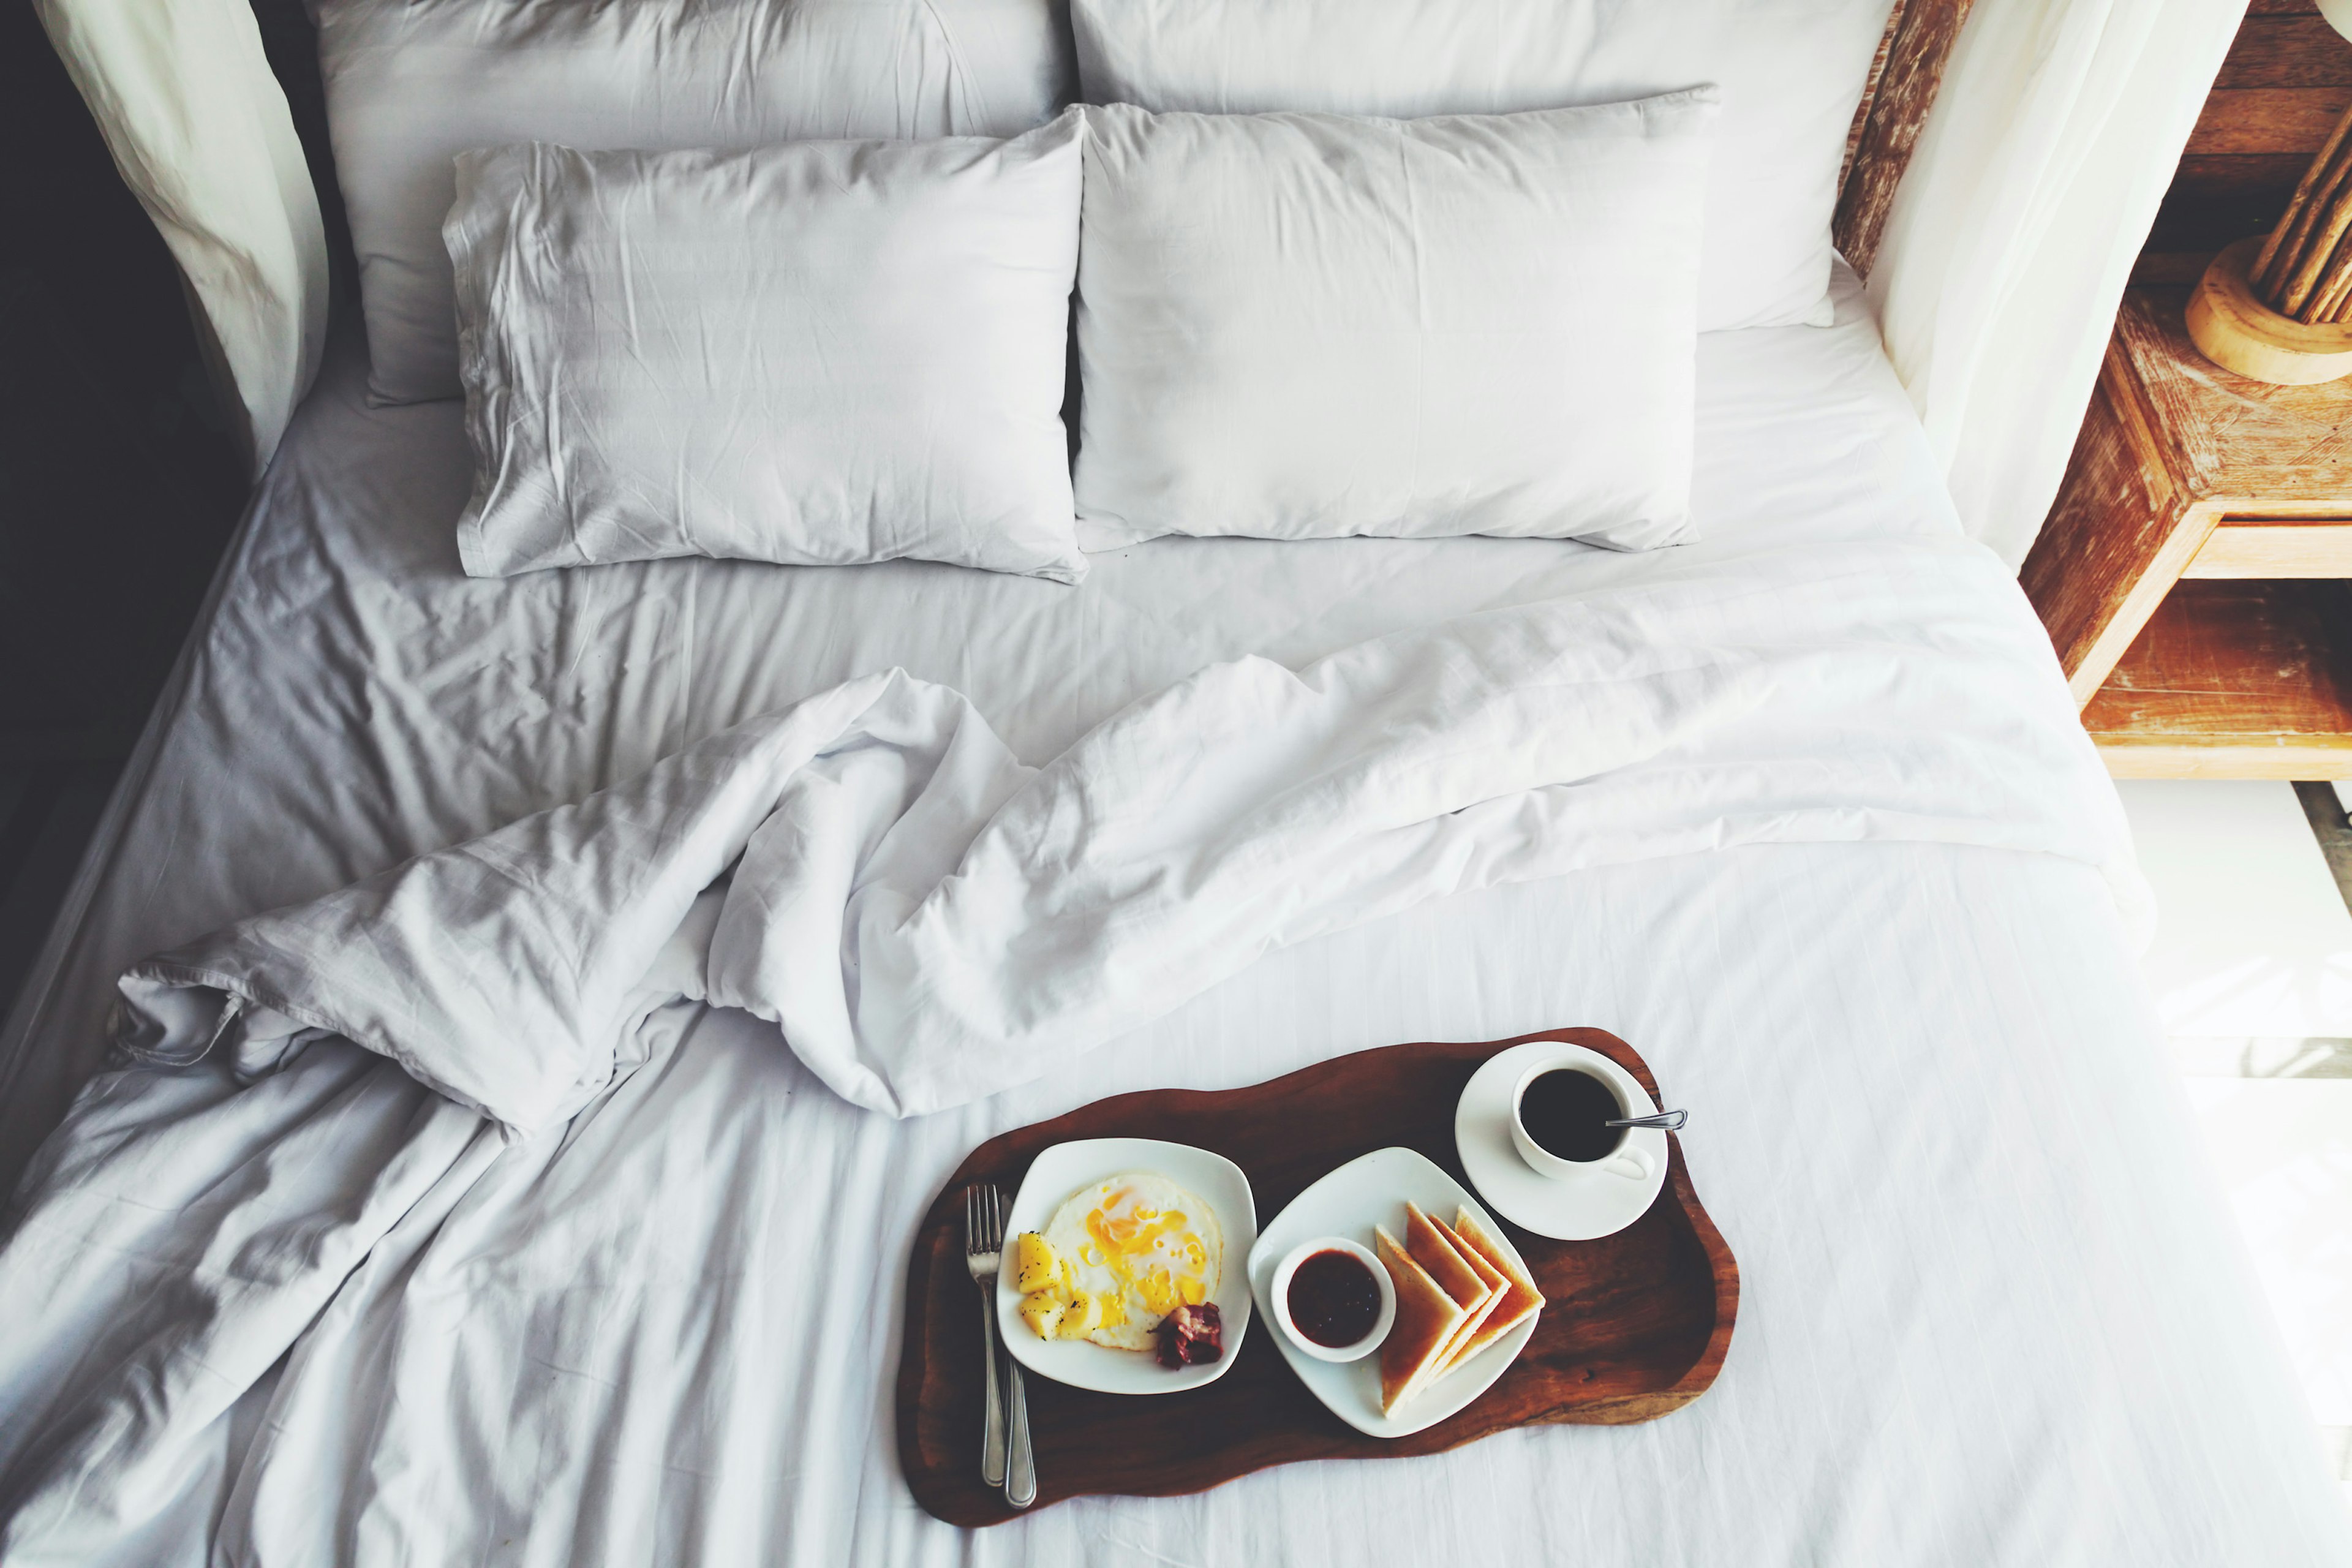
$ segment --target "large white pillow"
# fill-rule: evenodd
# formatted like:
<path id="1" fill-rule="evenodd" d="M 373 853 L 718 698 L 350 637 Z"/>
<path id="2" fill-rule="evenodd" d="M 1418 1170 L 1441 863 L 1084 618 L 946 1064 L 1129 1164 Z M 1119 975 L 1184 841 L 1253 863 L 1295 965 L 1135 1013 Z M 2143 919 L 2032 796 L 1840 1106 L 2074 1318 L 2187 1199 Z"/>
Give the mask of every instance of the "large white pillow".
<path id="1" fill-rule="evenodd" d="M 1685 539 L 1692 456 L 1696 278 L 1713 89 L 1700 89 L 1630 103 L 1513 115 L 1393 120 L 1303 114 L 1222 116 L 1089 107 L 1077 320 L 1084 395 L 1076 485 L 1082 543 L 1098 550 L 1166 533 L 1299 538 L 1493 534 L 1580 539 L 1631 550 Z"/>
<path id="2" fill-rule="evenodd" d="M 451 159 L 465 149 L 538 140 L 587 150 L 728 148 L 800 139 L 1013 135 L 1048 121 L 1070 97 L 1069 52 L 1055 0 L 316 0 L 321 63 L 336 165 L 359 262 L 374 398 L 394 403 L 454 396 L 459 393 L 448 261 L 439 234 L 454 195 Z"/>
<path id="3" fill-rule="evenodd" d="M 919 142 L 804 142 L 737 153 L 585 153 L 537 143 L 461 154 L 446 237 L 455 265 L 467 428 L 478 463 L 474 495 L 457 531 L 465 570 L 476 575 L 687 554 L 834 565 L 908 556 L 1076 582 L 1086 570 L 1076 545 L 1062 399 L 1081 184 L 1079 117 L 1074 112 L 1009 142 L 964 137 Z"/>
<path id="4" fill-rule="evenodd" d="M 1313 111 L 1402 116 L 1495 113 L 1622 100 L 1709 82 L 1719 85 L 1724 103 L 1710 184 L 1698 308 L 1702 330 L 1829 321 L 1830 227 L 1846 134 L 1888 13 L 1891 0 L 1072 0 L 1080 84 L 1087 101 L 1205 112 Z"/>

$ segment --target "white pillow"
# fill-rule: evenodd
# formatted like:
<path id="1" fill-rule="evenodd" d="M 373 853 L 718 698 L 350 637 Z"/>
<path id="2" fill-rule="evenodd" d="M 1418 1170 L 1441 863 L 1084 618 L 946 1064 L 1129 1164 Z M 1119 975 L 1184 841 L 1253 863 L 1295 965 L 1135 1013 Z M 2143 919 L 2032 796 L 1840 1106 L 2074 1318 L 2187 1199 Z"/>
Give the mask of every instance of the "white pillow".
<path id="1" fill-rule="evenodd" d="M 1205 112 L 1311 111 L 1384 115 L 1484 114 L 1616 101 L 1713 82 L 1724 101 L 1710 184 L 1698 307 L 1702 331 L 1791 322 L 1829 323 L 1830 226 L 1845 137 L 1887 16 L 1891 0 L 1072 0 L 1080 84 L 1087 101 Z"/>
<path id="2" fill-rule="evenodd" d="M 1076 483 L 1082 544 L 1100 550 L 1169 532 L 1295 538 L 1490 534 L 1580 539 L 1633 550 L 1686 538 L 1693 435 L 1696 285 L 1712 89 L 1624 104 L 1514 115 L 1400 121 L 1317 115 L 1157 115 L 1128 106 L 1089 107 L 1077 322 L 1084 396 Z"/>
<path id="3" fill-rule="evenodd" d="M 1014 135 L 1049 120 L 1070 97 L 1067 42 L 1053 0 L 316 0 L 321 65 L 336 164 L 360 265 L 373 398 L 389 403 L 456 396 L 459 391 L 448 263 L 439 234 L 454 196 L 451 158 L 464 149 L 538 140 L 589 150 L 741 147 L 794 139 Z"/>
<path id="4" fill-rule="evenodd" d="M 1081 123 L 1076 112 L 1013 141 L 804 142 L 740 153 L 587 153 L 540 143 L 461 154 L 447 239 L 456 271 L 468 433 L 478 458 L 476 489 L 457 531 L 465 570 L 476 575 L 687 554 L 836 565 L 908 556 L 1076 582 L 1086 570 L 1075 541 L 1063 399 L 1068 310 L 1077 249 Z"/>

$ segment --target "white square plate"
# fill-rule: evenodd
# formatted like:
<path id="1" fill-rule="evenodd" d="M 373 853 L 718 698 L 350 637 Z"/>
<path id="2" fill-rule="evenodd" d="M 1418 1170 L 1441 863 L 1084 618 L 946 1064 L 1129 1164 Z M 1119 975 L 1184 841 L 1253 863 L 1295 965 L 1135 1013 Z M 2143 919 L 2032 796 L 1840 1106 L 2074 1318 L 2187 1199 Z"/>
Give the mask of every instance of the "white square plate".
<path id="1" fill-rule="evenodd" d="M 1013 1358 L 1029 1372 L 1075 1387 L 1120 1394 L 1158 1394 L 1202 1386 L 1223 1375 L 1238 1355 L 1252 1313 L 1252 1294 L 1244 1267 L 1257 1240 L 1254 1198 L 1246 1175 L 1231 1160 L 1193 1146 L 1157 1140 L 1117 1138 L 1069 1142 L 1051 1146 L 1036 1155 L 1007 1215 L 997 1301 L 999 1333 Z M 1022 1299 L 1013 1286 L 1013 1241 L 1022 1232 L 1044 1229 L 1064 1201 L 1101 1178 L 1129 1171 L 1155 1171 L 1207 1202 L 1214 1210 L 1224 1240 L 1219 1288 L 1207 1298 L 1221 1310 L 1223 1352 L 1218 1361 L 1171 1370 L 1160 1365 L 1153 1353 L 1105 1348 L 1085 1341 L 1041 1341 L 1017 1313 Z"/>
<path id="2" fill-rule="evenodd" d="M 1292 1248 L 1317 1237 L 1339 1236 L 1373 1248 L 1376 1225 L 1400 1238 L 1404 1235 L 1406 1202 L 1417 1203 L 1431 1217 L 1450 1223 L 1457 1209 L 1465 1207 L 1523 1269 L 1526 1265 L 1487 1209 L 1441 1168 L 1412 1149 L 1391 1147 L 1371 1152 L 1334 1170 L 1304 1191 L 1269 1224 L 1249 1256 L 1248 1276 L 1262 1310 L 1267 1310 L 1274 1270 Z M 1426 1429 L 1467 1406 L 1495 1383 L 1530 1341 L 1539 1312 L 1405 1404 L 1394 1417 L 1381 1414 L 1379 1352 L 1342 1364 L 1320 1361 L 1297 1349 L 1276 1323 L 1268 1331 L 1297 1374 L 1334 1413 L 1356 1429 L 1376 1437 L 1398 1438 Z"/>

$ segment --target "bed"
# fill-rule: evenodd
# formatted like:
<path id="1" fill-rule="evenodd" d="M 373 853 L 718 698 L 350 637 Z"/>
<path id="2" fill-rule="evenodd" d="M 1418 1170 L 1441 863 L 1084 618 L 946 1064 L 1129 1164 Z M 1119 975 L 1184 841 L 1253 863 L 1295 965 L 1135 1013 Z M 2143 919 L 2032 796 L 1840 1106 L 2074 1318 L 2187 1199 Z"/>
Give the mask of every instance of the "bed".
<path id="1" fill-rule="evenodd" d="M 745 1014 L 680 1016 L 652 1060 L 554 1146 L 530 1148 L 446 1214 L 425 1194 L 362 1290 L 386 1321 L 320 1324 L 282 1375 L 310 1391 L 275 1409 L 264 1378 L 169 1467 L 171 1502 L 126 1538 L 122 1520 L 68 1512 L 80 1561 L 201 1556 L 210 1529 L 241 1560 L 473 1557 L 510 1538 L 515 1560 L 1377 1561 L 1528 1550 L 1634 1562 L 2326 1562 L 2342 1529 L 2279 1354 L 2207 1184 L 2113 900 L 2093 869 L 2052 857 L 1927 845 L 1749 846 L 1474 894 L 1280 953 L 1137 1035 L 973 1108 L 895 1123 L 835 1100 Z M 1147 1086 L 1230 1087 L 1397 1039 L 1496 1037 L 1566 1022 L 1595 1022 L 1635 1041 L 1693 1110 L 1693 1174 L 1743 1260 L 1744 1317 L 1719 1385 L 1691 1411 L 1649 1427 L 1514 1433 L 1433 1460 L 1276 1470 L 1187 1500 L 1082 1500 L 972 1538 L 922 1517 L 898 1481 L 888 1411 L 905 1243 L 939 1183 L 974 1142 L 1106 1094 Z M 111 976 L 143 953 L 622 778 L 689 739 L 877 667 L 897 664 L 964 689 L 1024 754 L 1051 755 L 1107 713 L 1210 660 L 1249 650 L 1299 663 L 1381 630 L 1689 563 L 1535 541 L 1157 542 L 1104 559 L 1080 589 L 909 562 L 835 573 L 678 562 L 524 578 L 520 595 L 458 574 L 448 531 L 467 468 L 454 405 L 369 408 L 348 342 L 294 426 L 165 714 L 54 982 L 17 1042 L 6 1134 L 20 1161 L 100 1061 Z M 1698 504 L 1716 555 L 1900 539 L 1926 552 L 1967 552 L 1849 277 L 1837 327 L 1718 334 L 1704 345 Z M 322 1213 L 370 1187 L 425 1094 L 350 1047 L 300 1069 L 313 1082 L 257 1121 L 282 1131 L 333 1108 L 340 1121 L 278 1185 Z M 347 1451 L 366 1388 L 397 1415 Z M 454 1456 L 497 1456 L 492 1484 L 463 1483 Z M 197 1072 L 178 1115 L 235 1089 Z"/>
<path id="2" fill-rule="evenodd" d="M 2189 1126 L 2111 881 L 2081 858 L 1906 838 L 1736 844 L 1470 892 L 1276 952 L 1166 1016 L 978 1103 L 898 1121 L 849 1104 L 744 1012 L 668 1003 L 589 1106 L 545 1135 L 506 1141 L 378 1056 L 330 1040 L 248 1085 L 215 1061 L 164 1073 L 107 1063 L 115 977 L 145 955 L 609 786 L 727 727 L 891 667 L 961 691 L 1017 754 L 1036 763 L 1202 667 L 1255 653 L 1295 668 L 1373 637 L 1501 607 L 1868 552 L 1927 579 L 2006 575 L 1962 535 L 1927 441 L 1843 263 L 1830 327 L 1767 327 L 1700 338 L 1694 544 L 1635 554 L 1531 539 L 1158 540 L 1094 555 L 1079 586 L 909 561 L 831 569 L 676 559 L 483 581 L 462 574 L 452 531 L 470 471 L 459 405 L 371 404 L 364 346 L 347 332 L 293 424 L 121 795 L 76 910 L 5 1037 L 0 1146 L 20 1189 L 0 1285 L 26 1318 L 0 1361 L 0 1496 L 9 1562 L 838 1562 L 2268 1563 L 2345 1562 L 2352 1539 Z M 889 1414 L 908 1241 L 950 1171 L 982 1139 L 1128 1089 L 1243 1086 L 1342 1053 L 1405 1040 L 1486 1039 L 1579 1023 L 1632 1040 L 1693 1117 L 1684 1142 L 1696 1184 L 1741 1261 L 1741 1320 L 1719 1382 L 1692 1408 L 1649 1426 L 1512 1432 L 1429 1459 L 1279 1468 L 1188 1499 L 1076 1500 L 981 1533 L 922 1515 L 898 1477 Z M 1979 595 L 2010 658 L 2061 678 L 2021 598 L 2006 581 Z"/>

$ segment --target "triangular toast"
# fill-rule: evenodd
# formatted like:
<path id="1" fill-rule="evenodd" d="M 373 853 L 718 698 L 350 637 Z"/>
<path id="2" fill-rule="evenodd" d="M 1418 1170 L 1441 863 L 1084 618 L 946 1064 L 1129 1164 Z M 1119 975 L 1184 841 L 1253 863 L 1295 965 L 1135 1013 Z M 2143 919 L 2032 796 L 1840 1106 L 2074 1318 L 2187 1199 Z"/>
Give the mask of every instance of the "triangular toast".
<path id="1" fill-rule="evenodd" d="M 1380 1348 L 1383 1415 L 1390 1414 L 1419 1390 L 1448 1348 L 1468 1313 L 1422 1268 L 1384 1227 L 1376 1227 L 1376 1249 L 1394 1285 L 1396 1309 L 1391 1331 Z"/>
<path id="2" fill-rule="evenodd" d="M 1442 1375 L 1454 1363 L 1459 1349 L 1483 1324 L 1492 1309 L 1502 1300 L 1502 1279 L 1487 1280 L 1495 1274 L 1490 1266 L 1473 1265 L 1439 1225 L 1411 1201 L 1406 1202 L 1406 1251 L 1465 1310 L 1466 1316 L 1445 1348 L 1429 1381 Z"/>
<path id="3" fill-rule="evenodd" d="M 1474 1352 L 1471 1346 L 1493 1342 L 1486 1334 L 1486 1329 L 1502 1309 L 1510 1293 L 1510 1280 L 1444 1222 L 1433 1222 L 1487 1287 L 1489 1294 L 1475 1322 L 1465 1323 L 1437 1375 L 1442 1379 L 1462 1365 Z"/>
<path id="4" fill-rule="evenodd" d="M 1459 1208 L 1452 1229 L 1461 1241 L 1507 1279 L 1506 1297 L 1458 1353 L 1457 1362 L 1474 1356 L 1545 1306 L 1545 1300 L 1530 1277 L 1504 1247 L 1476 1219 L 1466 1207 Z"/>

